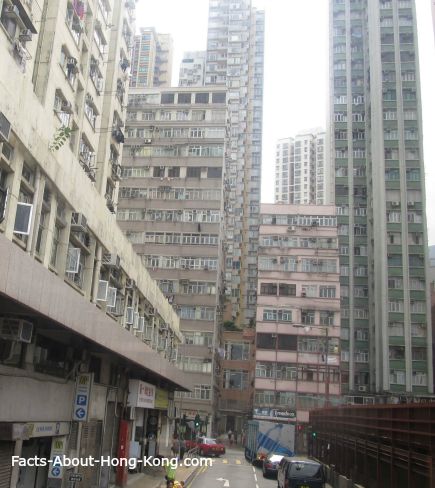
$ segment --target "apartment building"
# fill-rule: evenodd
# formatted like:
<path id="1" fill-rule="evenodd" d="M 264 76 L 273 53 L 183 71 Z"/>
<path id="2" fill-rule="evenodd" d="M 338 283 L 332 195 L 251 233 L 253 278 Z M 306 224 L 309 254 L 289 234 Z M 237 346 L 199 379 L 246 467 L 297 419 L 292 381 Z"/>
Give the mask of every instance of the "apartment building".
<path id="1" fill-rule="evenodd" d="M 125 113 L 123 106 L 130 55 L 127 40 L 133 29 L 134 2 L 117 2 L 113 0 L 20 2 L 0 1 L 0 392 L 0 485 L 9 487 L 58 486 L 67 482 L 67 471 L 57 466 L 11 466 L 11 454 L 25 457 L 63 455 L 69 457 L 95 455 L 115 456 L 121 446 L 131 446 L 130 454 L 137 457 L 154 447 L 144 439 L 156 439 L 164 446 L 173 427 L 174 390 L 187 390 L 187 377 L 172 363 L 181 337 L 178 317 L 117 225 L 114 215 L 120 171 Z M 84 486 L 107 486 L 112 482 L 125 483 L 128 471 L 88 466 L 81 470 Z M 134 384 L 140 386 L 147 399 L 146 404 L 132 395 L 125 401 Z M 150 333 L 154 339 L 150 344 L 143 341 Z"/>
<path id="2" fill-rule="evenodd" d="M 158 38 L 156 57 L 153 86 L 158 87 L 168 87 L 172 86 L 172 73 L 173 51 L 173 37 L 169 34 L 157 33 L 157 40 Z"/>
<path id="3" fill-rule="evenodd" d="M 140 28 L 140 34 L 134 36 L 132 44 L 133 48 L 131 72 L 130 85 L 133 88 L 146 88 L 156 86 L 171 86 L 172 70 L 173 42 L 171 34 L 161 34 L 156 32 L 155 28 L 150 27 L 148 28 Z"/>
<path id="4" fill-rule="evenodd" d="M 411 0 L 392 1 L 388 0 L 369 1 L 332 0 L 330 4 L 330 94 L 331 160 L 335 174 L 335 203 L 337 208 L 340 249 L 341 290 L 342 366 L 348 370 L 343 376 L 343 391 L 353 393 L 366 391 L 381 396 L 399 395 L 413 396 L 431 393 L 433 388 L 432 355 L 432 332 L 430 326 L 430 295 L 427 274 L 428 264 L 420 85 L 415 2 Z M 365 330 L 364 341 L 358 340 L 357 331 Z"/>
<path id="5" fill-rule="evenodd" d="M 223 276 L 222 269 L 224 247 L 222 242 L 224 201 L 223 195 L 225 126 L 226 116 L 226 92 L 220 87 L 196 88 L 131 89 L 127 118 L 127 140 L 124 154 L 120 195 L 117 219 L 121 227 L 153 277 L 178 314 L 186 342 L 178 348 L 178 364 L 191 378 L 192 393 L 177 397 L 177 405 L 188 422 L 200 415 L 203 430 L 211 433 L 213 418 L 216 412 L 218 369 L 216 350 L 220 343 L 219 331 L 222 321 Z"/>
<path id="6" fill-rule="evenodd" d="M 275 171 L 275 203 L 324 205 L 328 203 L 331 192 L 331 186 L 329 162 L 325 160 L 326 153 L 325 144 L 325 131 L 320 128 L 300 132 L 294 137 L 277 140 L 276 148 Z"/>
<path id="7" fill-rule="evenodd" d="M 220 371 L 219 412 L 217 426 L 217 433 L 227 433 L 230 429 L 237 438 L 238 443 L 242 443 L 242 433 L 246 427 L 246 422 L 252 418 L 252 409 L 254 393 L 254 385 L 251 373 L 255 370 L 255 329 L 249 327 L 243 330 L 226 330 L 224 325 L 220 352 L 222 358 Z"/>
<path id="8" fill-rule="evenodd" d="M 227 88 L 228 118 L 228 136 L 226 152 L 226 183 L 229 201 L 226 213 L 226 233 L 227 251 L 225 276 L 227 285 L 226 317 L 234 321 L 241 328 L 254 325 L 256 309 L 257 256 L 261 177 L 262 119 L 263 78 L 264 58 L 264 12 L 253 8 L 251 0 L 210 0 L 207 45 L 207 56 L 205 72 L 205 85 L 219 85 Z"/>
<path id="9" fill-rule="evenodd" d="M 204 80 L 206 54 L 206 51 L 190 51 L 184 53 L 180 66 L 179 77 L 179 86 L 204 86 Z"/>
<path id="10" fill-rule="evenodd" d="M 297 451 L 302 452 L 306 447 L 304 425 L 309 421 L 309 410 L 340 402 L 340 294 L 337 220 L 334 206 L 262 204 L 261 209 L 257 312 L 254 418 L 278 421 L 293 422 L 298 425 Z"/>

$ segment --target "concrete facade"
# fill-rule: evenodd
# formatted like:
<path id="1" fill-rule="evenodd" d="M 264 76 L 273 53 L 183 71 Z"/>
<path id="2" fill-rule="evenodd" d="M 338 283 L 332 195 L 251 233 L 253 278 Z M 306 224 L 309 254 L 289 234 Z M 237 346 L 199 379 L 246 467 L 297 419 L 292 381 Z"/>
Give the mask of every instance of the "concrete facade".
<path id="1" fill-rule="evenodd" d="M 289 421 L 297 424 L 308 423 L 308 410 L 340 402 L 340 291 L 338 253 L 337 222 L 334 206 L 262 204 L 261 213 L 258 284 L 254 418 L 260 419 Z"/>
<path id="2" fill-rule="evenodd" d="M 173 399 L 175 389 L 188 390 L 186 375 L 172 364 L 181 339 L 178 317 L 119 228 L 114 217 L 119 184 L 128 75 L 130 61 L 129 40 L 134 29 L 134 2 L 94 1 L 25 2 L 4 0 L 0 2 L 0 321 L 0 476 L 3 487 L 60 487 L 65 473 L 52 477 L 47 468 L 36 469 L 11 468 L 10 453 L 30 457 L 37 454 L 50 456 L 50 449 L 57 444 L 68 455 L 116 454 L 118 447 L 118 431 L 125 422 L 127 444 L 144 452 L 152 447 L 146 435 L 163 434 L 167 443 L 170 430 L 174 428 Z M 160 390 L 165 400 L 148 409 L 126 403 L 130 382 L 133 378 L 151 385 L 150 391 Z M 88 415 L 74 405 L 76 380 L 88 373 L 93 375 L 93 386 L 87 401 Z M 113 470 L 88 469 L 84 474 L 84 486 L 106 486 L 115 479 Z M 149 345 L 143 341 L 150 334 L 154 339 Z"/>
<path id="3" fill-rule="evenodd" d="M 221 267 L 224 261 L 223 231 L 224 221 L 224 159 L 226 108 L 226 94 L 222 87 L 209 87 L 195 88 L 132 89 L 129 99 L 127 123 L 127 144 L 125 149 L 118 215 L 118 222 L 151 274 L 179 315 L 186 342 L 178 350 L 178 364 L 184 371 L 189 372 L 193 392 L 178 400 L 177 405 L 188 420 L 193 420 L 198 412 L 210 433 L 217 400 L 217 348 L 220 343 L 219 331 L 222 323 L 223 271 Z"/>
<path id="4" fill-rule="evenodd" d="M 226 235 L 227 247 L 226 270 L 227 296 L 226 317 L 233 320 L 241 328 L 254 324 L 256 308 L 256 277 L 261 180 L 262 121 L 264 51 L 264 12 L 253 9 L 251 0 L 243 0 L 236 2 L 229 0 L 210 0 L 207 45 L 207 57 L 205 73 L 205 85 L 218 85 L 226 87 L 228 94 L 228 137 L 226 159 L 226 186 L 228 197 L 228 205 L 226 213 Z"/>
<path id="5" fill-rule="evenodd" d="M 322 129 L 318 128 L 300 132 L 293 138 L 280 139 L 277 143 L 276 148 L 275 171 L 275 203 L 296 204 L 306 204 L 321 205 L 329 203 L 330 188 L 331 184 L 329 163 L 325 158 L 327 154 L 325 146 L 326 132 Z"/>
<path id="6" fill-rule="evenodd" d="M 335 202 L 337 210 L 340 251 L 342 309 L 342 330 L 348 330 L 348 338 L 341 341 L 342 363 L 348 366 L 343 385 L 344 393 L 370 392 L 379 396 L 402 394 L 406 396 L 424 395 L 433 391 L 432 346 L 430 295 L 427 273 L 428 265 L 423 146 L 422 133 L 420 83 L 415 1 L 386 1 L 368 0 L 359 2 L 345 1 L 330 1 L 330 92 L 331 162 L 335 176 Z M 357 330 L 365 328 L 365 340 L 357 339 Z"/>
<path id="7" fill-rule="evenodd" d="M 171 34 L 165 34 L 157 33 L 153 27 L 147 28 L 142 27 L 139 34 L 134 36 L 132 44 L 133 48 L 130 86 L 133 88 L 164 87 L 171 86 L 172 70 L 173 42 Z"/>
<path id="8" fill-rule="evenodd" d="M 241 443 L 242 439 L 241 435 L 247 422 L 252 416 L 252 409 L 254 393 L 253 373 L 255 369 L 255 328 L 246 328 L 242 331 L 224 330 L 222 334 L 221 355 L 222 359 L 221 363 L 220 384 L 218 433 L 226 433 L 231 430 L 237 438 L 237 442 Z"/>
<path id="9" fill-rule="evenodd" d="M 204 80 L 206 56 L 206 51 L 190 51 L 184 53 L 183 58 L 181 62 L 179 74 L 179 86 L 204 86 Z"/>

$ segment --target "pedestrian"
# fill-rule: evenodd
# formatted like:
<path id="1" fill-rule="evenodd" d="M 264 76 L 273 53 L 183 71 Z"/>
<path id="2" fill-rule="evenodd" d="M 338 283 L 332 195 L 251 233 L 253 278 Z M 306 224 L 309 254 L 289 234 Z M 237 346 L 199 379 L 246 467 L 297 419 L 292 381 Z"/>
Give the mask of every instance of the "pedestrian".
<path id="1" fill-rule="evenodd" d="M 176 456 L 179 454 L 179 441 L 177 437 L 174 437 L 171 449 L 173 455 Z"/>
<path id="2" fill-rule="evenodd" d="M 184 457 L 186 447 L 185 443 L 183 439 L 180 439 L 179 442 L 179 448 L 180 460 L 182 461 Z"/>
<path id="3" fill-rule="evenodd" d="M 228 439 L 229 445 L 232 445 L 232 435 L 233 435 L 231 430 L 230 428 L 228 432 L 227 436 L 228 434 Z"/>
<path id="4" fill-rule="evenodd" d="M 166 473 L 165 477 L 166 483 L 167 488 L 172 488 L 174 485 L 176 472 L 176 468 L 172 466 L 172 463 L 168 463 L 166 467 Z"/>
<path id="5" fill-rule="evenodd" d="M 234 431 L 234 442 L 237 446 L 237 439 L 238 435 L 237 431 Z"/>

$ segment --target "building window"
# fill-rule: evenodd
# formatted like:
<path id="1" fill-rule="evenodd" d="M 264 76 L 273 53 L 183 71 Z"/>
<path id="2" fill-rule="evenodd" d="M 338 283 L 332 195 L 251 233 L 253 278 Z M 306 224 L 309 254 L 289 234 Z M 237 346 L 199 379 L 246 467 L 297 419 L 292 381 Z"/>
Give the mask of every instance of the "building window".
<path id="1" fill-rule="evenodd" d="M 248 360 L 250 357 L 250 344 L 247 342 L 242 342 L 238 343 L 234 342 L 225 342 L 225 359 L 230 360 Z"/>
<path id="2" fill-rule="evenodd" d="M 248 387 L 249 373 L 246 371 L 228 370 L 224 370 L 223 385 L 224 389 L 229 389 L 244 390 Z"/>

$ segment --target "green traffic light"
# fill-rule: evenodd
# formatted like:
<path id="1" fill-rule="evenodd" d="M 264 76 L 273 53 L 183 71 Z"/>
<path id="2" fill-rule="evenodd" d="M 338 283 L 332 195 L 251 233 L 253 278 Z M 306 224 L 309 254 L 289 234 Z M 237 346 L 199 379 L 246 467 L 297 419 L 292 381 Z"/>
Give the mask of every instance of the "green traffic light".
<path id="1" fill-rule="evenodd" d="M 316 431 L 315 433 L 314 431 L 312 434 L 312 438 L 313 436 L 315 438 L 317 435 Z"/>

